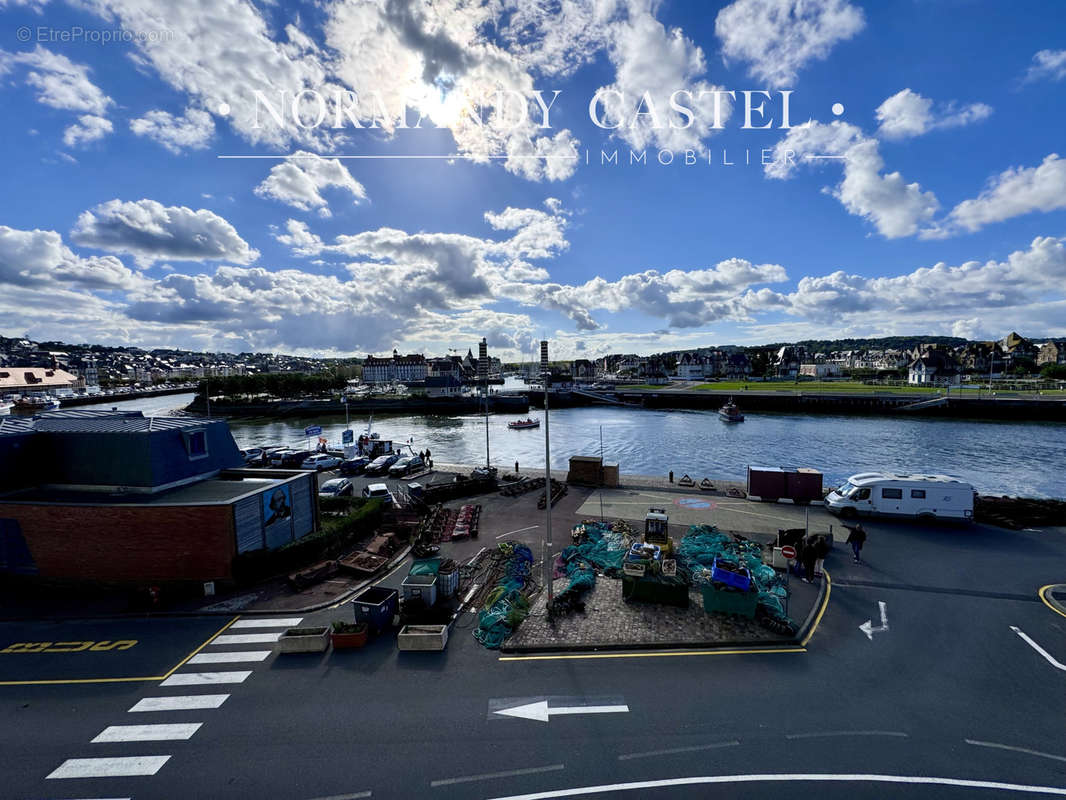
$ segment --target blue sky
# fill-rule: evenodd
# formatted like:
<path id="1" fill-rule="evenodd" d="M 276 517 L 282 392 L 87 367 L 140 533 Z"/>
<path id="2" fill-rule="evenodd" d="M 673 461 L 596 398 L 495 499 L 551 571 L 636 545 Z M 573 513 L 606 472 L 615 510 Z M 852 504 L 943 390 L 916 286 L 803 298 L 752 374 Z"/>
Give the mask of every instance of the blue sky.
<path id="1" fill-rule="evenodd" d="M 469 347 L 483 335 L 504 358 L 529 357 L 534 340 L 550 338 L 559 357 L 820 337 L 929 333 L 998 338 L 1013 328 L 1036 337 L 1066 336 L 1066 9 L 1059 2 L 740 0 L 730 3 L 630 0 L 275 3 L 143 0 L 0 0 L 5 192 L 0 207 L 0 333 L 72 341 L 331 355 Z M 532 120 L 512 127 L 489 99 L 480 126 L 463 109 L 501 89 L 521 98 Z M 744 130 L 744 90 L 770 92 L 771 130 Z M 279 124 L 256 102 L 304 91 L 299 125 L 287 116 Z M 374 97 L 393 110 L 405 99 L 410 123 L 424 114 L 423 128 L 402 130 L 392 110 L 371 130 Z M 714 90 L 737 92 L 718 130 L 711 127 Z M 330 127 L 338 96 L 360 101 L 338 130 Z M 532 92 L 559 93 L 543 129 Z M 592 123 L 588 103 L 599 95 L 606 103 L 608 129 Z M 792 130 L 780 130 L 781 91 L 790 92 Z M 693 110 L 693 119 L 668 111 L 671 95 Z M 328 122 L 310 126 L 319 96 Z M 618 153 L 619 164 L 600 164 L 602 153 Z"/>

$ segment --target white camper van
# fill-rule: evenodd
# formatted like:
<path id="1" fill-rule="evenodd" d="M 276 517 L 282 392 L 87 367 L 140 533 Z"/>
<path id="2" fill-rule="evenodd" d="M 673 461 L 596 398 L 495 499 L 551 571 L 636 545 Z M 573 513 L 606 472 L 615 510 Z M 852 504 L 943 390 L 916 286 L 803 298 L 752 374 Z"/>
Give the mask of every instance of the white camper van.
<path id="1" fill-rule="evenodd" d="M 973 521 L 974 491 L 971 485 L 950 476 L 870 472 L 853 475 L 841 486 L 830 492 L 825 501 L 828 510 L 843 517 L 852 517 L 860 515 L 879 515 L 908 517 L 922 519 L 948 519 Z"/>

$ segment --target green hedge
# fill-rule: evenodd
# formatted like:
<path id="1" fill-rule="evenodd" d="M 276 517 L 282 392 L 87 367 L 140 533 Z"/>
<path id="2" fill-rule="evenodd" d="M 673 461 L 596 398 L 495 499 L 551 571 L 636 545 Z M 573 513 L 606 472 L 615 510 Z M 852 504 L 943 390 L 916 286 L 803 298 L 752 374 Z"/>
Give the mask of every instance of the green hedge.
<path id="1" fill-rule="evenodd" d="M 313 563 L 338 556 L 355 541 L 377 530 L 381 523 L 383 507 L 380 500 L 367 501 L 359 497 L 352 502 L 352 512 L 345 517 L 326 521 L 320 530 L 272 551 L 260 550 L 240 554 L 234 559 L 233 568 L 234 579 L 239 583 L 252 583 L 277 575 L 289 574 Z"/>
<path id="2" fill-rule="evenodd" d="M 321 511 L 326 513 L 335 512 L 348 512 L 352 507 L 354 503 L 354 498 L 350 496 L 342 496 L 338 497 L 319 497 L 319 506 Z"/>

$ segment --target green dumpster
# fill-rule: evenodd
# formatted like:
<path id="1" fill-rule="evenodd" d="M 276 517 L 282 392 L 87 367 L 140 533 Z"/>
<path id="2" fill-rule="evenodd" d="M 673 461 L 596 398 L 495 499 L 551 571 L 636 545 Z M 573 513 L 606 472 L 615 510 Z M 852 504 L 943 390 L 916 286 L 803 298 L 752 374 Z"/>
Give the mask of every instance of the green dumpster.
<path id="1" fill-rule="evenodd" d="M 717 589 L 712 585 L 704 585 L 702 591 L 704 608 L 706 612 L 711 613 L 734 614 L 749 618 L 754 618 L 757 606 L 758 592 L 754 591 L 741 592 L 724 589 Z"/>

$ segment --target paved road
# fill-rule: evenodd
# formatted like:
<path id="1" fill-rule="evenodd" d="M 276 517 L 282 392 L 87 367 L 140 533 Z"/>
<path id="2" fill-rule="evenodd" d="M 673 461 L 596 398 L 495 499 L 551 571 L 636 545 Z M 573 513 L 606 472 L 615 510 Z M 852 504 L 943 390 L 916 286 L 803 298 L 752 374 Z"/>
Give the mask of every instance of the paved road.
<path id="1" fill-rule="evenodd" d="M 1061 732 L 1066 713 L 1066 672 L 1052 662 L 1066 663 L 1066 620 L 1038 601 L 1036 589 L 1061 579 L 1066 537 L 1060 532 L 1008 532 L 990 528 L 934 529 L 873 522 L 864 565 L 855 565 L 838 549 L 829 559 L 834 585 L 829 607 L 805 653 L 512 659 L 481 649 L 471 637 L 472 614 L 461 617 L 444 654 L 401 654 L 387 637 L 360 651 L 306 656 L 265 656 L 262 661 L 186 663 L 165 682 L 0 687 L 0 729 L 20 733 L 5 740 L 5 798 L 197 797 L 276 798 L 374 797 L 499 798 L 593 786 L 614 787 L 595 796 L 655 798 L 756 797 L 947 797 L 995 796 L 1005 791 L 958 785 L 879 783 L 861 775 L 913 776 L 1066 788 L 1066 751 Z M 255 658 L 290 620 L 241 620 L 196 655 L 208 658 Z M 67 758 L 141 759 L 106 763 L 109 768 L 152 773 L 138 776 L 45 778 L 53 773 L 78 775 L 105 762 L 67 763 Z M 492 714 L 492 710 L 545 700 L 557 712 L 547 722 Z M 139 711 L 172 696 L 201 698 L 178 703 L 206 705 L 203 696 L 223 696 L 218 707 Z M 171 735 L 174 740 L 91 742 L 110 726 L 179 726 L 111 731 L 104 738 Z M 657 785 L 642 782 L 749 776 L 716 791 L 705 783 Z M 834 775 L 834 782 L 767 782 L 766 774 Z M 888 628 L 869 639 L 858 627 L 868 619 L 880 628 L 879 602 L 885 602 Z M 587 705 L 629 708 L 624 712 L 578 714 Z M 103 623 L 96 636 L 118 636 L 123 623 Z M 334 611 L 310 616 L 305 622 L 331 619 Z M 190 651 L 200 643 L 186 630 Z"/>

